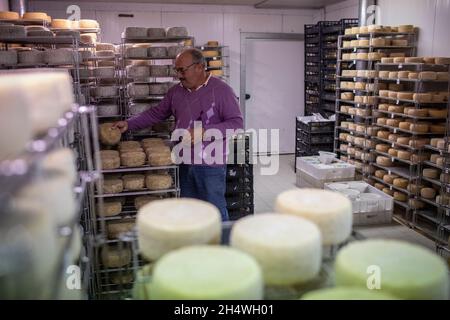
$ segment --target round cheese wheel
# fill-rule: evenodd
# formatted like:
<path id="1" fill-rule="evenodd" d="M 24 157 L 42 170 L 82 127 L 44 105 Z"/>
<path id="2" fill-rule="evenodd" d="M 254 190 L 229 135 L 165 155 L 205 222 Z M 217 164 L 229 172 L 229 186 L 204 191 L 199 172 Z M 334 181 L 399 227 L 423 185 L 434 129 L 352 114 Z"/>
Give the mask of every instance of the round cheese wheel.
<path id="1" fill-rule="evenodd" d="M 71 29 L 71 21 L 70 21 L 66 19 L 52 19 L 51 23 L 51 27 L 57 29 Z"/>
<path id="2" fill-rule="evenodd" d="M 121 193 L 123 190 L 123 182 L 121 179 L 111 178 L 105 178 L 103 182 L 103 193 L 108 194 L 112 194 Z"/>
<path id="3" fill-rule="evenodd" d="M 0 11 L 0 20 L 19 20 L 20 18 L 19 13 L 11 11 Z"/>
<path id="4" fill-rule="evenodd" d="M 114 127 L 113 128 L 113 123 L 104 123 L 99 126 L 100 130 L 99 134 L 101 143 L 112 146 L 118 144 L 121 138 L 121 133 L 119 129 Z"/>
<path id="5" fill-rule="evenodd" d="M 367 60 L 369 58 L 369 54 L 367 53 L 357 53 L 356 58 L 356 59 L 361 60 Z"/>
<path id="6" fill-rule="evenodd" d="M 106 201 L 106 199 L 103 203 L 103 206 L 97 205 L 98 210 L 98 214 L 103 217 L 117 216 L 118 215 L 122 212 L 122 203 L 119 201 L 110 200 Z"/>
<path id="7" fill-rule="evenodd" d="M 344 113 L 348 113 L 349 111 L 349 106 L 341 106 L 340 111 Z"/>
<path id="8" fill-rule="evenodd" d="M 433 133 L 441 134 L 445 134 L 446 130 L 446 126 L 444 125 L 430 125 L 430 131 Z"/>
<path id="9" fill-rule="evenodd" d="M 355 131 L 356 129 L 356 124 L 354 123 L 348 123 L 348 128 L 351 130 Z"/>
<path id="10" fill-rule="evenodd" d="M 211 60 L 208 62 L 208 66 L 214 68 L 219 68 L 223 66 L 223 61 L 221 60 Z"/>
<path id="11" fill-rule="evenodd" d="M 141 27 L 126 27 L 124 32 L 125 38 L 146 38 L 147 36 L 147 28 Z"/>
<path id="12" fill-rule="evenodd" d="M 448 81 L 449 79 L 449 73 L 447 72 L 437 72 L 437 80 L 441 80 Z"/>
<path id="13" fill-rule="evenodd" d="M 390 132 L 388 131 L 378 131 L 377 133 L 377 137 L 384 139 L 388 139 L 390 134 Z"/>
<path id="14" fill-rule="evenodd" d="M 352 217 L 351 202 L 343 195 L 329 191 L 312 189 L 299 189 L 282 192 L 277 198 L 275 206 L 276 211 L 278 212 L 296 215 L 307 219 L 317 224 L 322 233 L 322 241 L 324 245 L 329 245 L 341 243 L 350 235 L 352 223 Z M 318 200 L 325 197 L 328 199 L 327 204 Z"/>
<path id="15" fill-rule="evenodd" d="M 30 51 L 21 51 L 17 53 L 18 62 L 19 64 L 28 65 L 36 65 L 43 64 L 45 60 L 45 55 L 44 51 L 32 50 Z"/>
<path id="16" fill-rule="evenodd" d="M 388 140 L 394 142 L 396 142 L 399 137 L 399 135 L 397 134 L 389 134 Z"/>
<path id="17" fill-rule="evenodd" d="M 376 151 L 383 152 L 383 153 L 387 153 L 389 151 L 390 147 L 389 145 L 383 144 L 377 144 L 376 147 Z"/>
<path id="18" fill-rule="evenodd" d="M 424 62 L 422 57 L 409 57 L 405 58 L 405 63 L 422 63 Z"/>
<path id="19" fill-rule="evenodd" d="M 387 111 L 395 113 L 403 113 L 404 111 L 404 106 L 389 105 Z"/>
<path id="20" fill-rule="evenodd" d="M 135 221 L 126 220 L 125 221 L 117 222 L 111 222 L 107 223 L 106 228 L 107 226 L 107 233 L 109 238 L 111 239 L 115 239 L 119 238 L 121 234 L 129 232 L 135 227 Z"/>
<path id="21" fill-rule="evenodd" d="M 398 99 L 407 100 L 412 100 L 414 96 L 414 93 L 410 92 L 398 92 L 397 97 Z"/>
<path id="22" fill-rule="evenodd" d="M 127 248 L 124 247 L 120 248 L 116 246 L 106 245 L 102 247 L 101 254 L 101 261 L 104 267 L 109 268 L 118 268 L 123 267 L 127 265 L 131 262 L 131 251 Z"/>
<path id="23" fill-rule="evenodd" d="M 384 57 L 381 59 L 381 63 L 383 64 L 387 64 L 394 63 L 394 58 L 390 57 Z M 385 78 L 383 77 L 379 76 L 382 78 Z M 373 40 L 375 40 L 374 38 Z"/>
<path id="24" fill-rule="evenodd" d="M 423 176 L 432 179 L 437 179 L 439 175 L 439 174 L 438 170 L 434 169 L 424 169 L 423 172 Z"/>
<path id="25" fill-rule="evenodd" d="M 393 39 L 392 42 L 392 46 L 398 46 L 402 47 L 404 46 L 408 46 L 408 41 L 404 39 Z"/>
<path id="26" fill-rule="evenodd" d="M 384 38 L 373 38 L 371 41 L 371 46 L 385 46 L 386 44 L 386 42 Z"/>
<path id="27" fill-rule="evenodd" d="M 429 143 L 429 139 L 412 139 L 410 142 L 410 146 L 416 148 L 421 148 L 427 144 Z"/>
<path id="28" fill-rule="evenodd" d="M 445 149 L 445 145 L 446 143 L 444 139 L 441 139 L 437 142 L 436 147 L 439 149 L 443 150 Z"/>
<path id="29" fill-rule="evenodd" d="M 394 99 L 398 99 L 398 92 L 394 91 L 389 91 L 389 98 Z"/>
<path id="30" fill-rule="evenodd" d="M 356 76 L 359 77 L 366 77 L 366 74 L 367 70 L 356 70 L 355 73 L 356 71 Z"/>
<path id="31" fill-rule="evenodd" d="M 351 33 L 354 34 L 359 34 L 360 32 L 360 28 L 358 27 L 352 27 L 351 29 Z"/>
<path id="32" fill-rule="evenodd" d="M 446 118 L 447 116 L 447 110 L 443 109 L 428 109 L 428 113 L 430 117 L 441 118 Z"/>
<path id="33" fill-rule="evenodd" d="M 339 139 L 342 140 L 346 141 L 347 137 L 349 134 L 347 133 L 340 133 L 339 135 Z"/>
<path id="34" fill-rule="evenodd" d="M 411 116 L 420 117 L 427 117 L 429 113 L 428 109 L 420 109 L 412 108 L 408 110 L 407 114 Z"/>
<path id="35" fill-rule="evenodd" d="M 368 78 L 374 78 L 378 77 L 378 71 L 374 70 L 366 70 L 366 72 L 365 76 Z M 369 58 L 370 60 L 370 55 Z"/>
<path id="36" fill-rule="evenodd" d="M 102 43 L 98 42 L 100 43 L 96 43 L 96 50 L 100 51 L 104 50 L 115 51 L 115 47 L 114 44 L 108 43 Z"/>
<path id="37" fill-rule="evenodd" d="M 398 119 L 387 119 L 386 122 L 387 125 L 390 126 L 394 127 L 398 127 L 400 122 L 402 121 Z"/>
<path id="38" fill-rule="evenodd" d="M 375 188 L 381 191 L 385 188 L 385 185 L 380 183 L 375 183 L 374 186 Z"/>
<path id="39" fill-rule="evenodd" d="M 402 144 L 408 146 L 411 139 L 412 138 L 406 137 L 400 137 L 398 138 L 397 138 L 396 142 L 400 144 Z"/>
<path id="40" fill-rule="evenodd" d="M 86 19 L 81 19 L 79 22 L 79 24 L 80 28 L 85 29 L 95 29 L 99 28 L 99 24 L 96 20 Z"/>
<path id="41" fill-rule="evenodd" d="M 271 214 L 269 213 L 245 218 L 238 221 L 233 227 L 230 238 L 230 242 L 231 246 L 249 254 L 257 260 L 263 271 L 264 281 L 267 285 L 292 285 L 306 282 L 316 277 L 320 269 L 321 259 L 321 248 L 322 244 L 320 232 L 315 224 L 305 219 L 290 215 Z M 298 264 L 299 261 L 307 261 L 307 263 Z M 272 232 L 277 229 L 280 232 Z"/>
<path id="42" fill-rule="evenodd" d="M 383 170 L 376 170 L 375 172 L 375 176 L 380 179 L 383 179 L 386 174 L 387 176 L 387 172 Z"/>
<path id="43" fill-rule="evenodd" d="M 166 30 L 166 34 L 168 38 L 173 38 L 186 37 L 188 36 L 188 32 L 186 28 L 187 27 L 170 27 Z"/>
<path id="44" fill-rule="evenodd" d="M 153 201 L 157 200 L 161 200 L 161 198 L 156 196 L 149 196 L 145 195 L 147 196 L 139 196 L 134 199 L 134 205 L 137 210 L 139 210 L 145 205 Z"/>
<path id="45" fill-rule="evenodd" d="M 215 246 L 194 246 L 186 248 L 182 248 L 169 253 L 163 257 L 156 263 L 153 273 L 150 294 L 150 299 L 154 300 L 169 299 L 223 300 L 232 299 L 260 300 L 263 296 L 263 278 L 261 269 L 254 258 L 243 252 L 231 248 Z"/>
<path id="46" fill-rule="evenodd" d="M 426 133 L 428 132 L 430 128 L 429 125 L 425 124 L 411 124 L 410 129 L 413 132 L 422 133 Z"/>
<path id="47" fill-rule="evenodd" d="M 398 74 L 398 78 L 403 79 L 408 79 L 409 73 L 409 71 L 399 71 Z"/>
<path id="48" fill-rule="evenodd" d="M 139 149 L 141 146 L 140 142 L 136 141 L 121 141 L 119 144 L 118 149 L 121 151 L 133 149 Z"/>
<path id="49" fill-rule="evenodd" d="M 351 47 L 355 47 L 359 46 L 359 40 L 352 40 L 350 41 Z"/>
<path id="50" fill-rule="evenodd" d="M 388 153 L 390 156 L 397 157 L 398 153 L 398 150 L 396 149 L 390 148 L 388 151 Z"/>
<path id="51" fill-rule="evenodd" d="M 434 189 L 430 188 L 422 188 L 420 192 L 421 196 L 426 199 L 430 199 L 434 200 L 436 196 L 436 191 Z"/>
<path id="52" fill-rule="evenodd" d="M 146 176 L 146 181 L 145 179 L 146 187 L 150 190 L 162 190 L 169 189 L 172 187 L 173 181 L 172 176 L 168 174 L 151 174 Z"/>
<path id="53" fill-rule="evenodd" d="M 349 124 L 350 122 L 343 121 L 342 123 L 341 121 L 341 127 L 344 128 L 349 128 Z"/>
<path id="54" fill-rule="evenodd" d="M 357 95 L 357 96 L 354 97 L 354 101 L 357 103 L 364 103 L 364 98 L 366 97 L 362 96 Z"/>
<path id="55" fill-rule="evenodd" d="M 389 167 L 393 166 L 392 160 L 388 158 L 383 156 L 378 156 L 376 159 L 376 163 L 379 165 Z"/>
<path id="56" fill-rule="evenodd" d="M 397 157 L 403 160 L 410 160 L 412 154 L 410 153 L 412 152 L 400 150 L 398 151 L 398 155 Z"/>
<path id="57" fill-rule="evenodd" d="M 389 72 L 388 78 L 389 77 L 391 79 L 397 79 L 398 77 L 398 72 Z"/>
<path id="58" fill-rule="evenodd" d="M 383 58 L 383 53 L 373 52 L 368 54 L 368 60 L 381 60 L 382 56 Z"/>
<path id="59" fill-rule="evenodd" d="M 393 194 L 394 200 L 402 202 L 407 202 L 408 198 L 409 197 L 405 194 L 400 192 L 394 192 L 394 196 Z"/>
<path id="60" fill-rule="evenodd" d="M 145 78 L 150 77 L 150 70 L 149 66 L 144 66 L 132 65 L 126 67 L 127 72 L 127 76 L 130 78 L 136 79 L 139 78 Z"/>
<path id="61" fill-rule="evenodd" d="M 379 96 L 382 97 L 389 97 L 389 95 L 390 91 L 388 90 L 379 90 Z"/>
<path id="62" fill-rule="evenodd" d="M 417 154 L 413 154 L 410 159 L 412 163 L 417 163 L 421 162 L 426 161 L 429 159 L 429 155 L 427 154 L 421 155 Z"/>
<path id="63" fill-rule="evenodd" d="M 188 246 L 207 244 L 219 244 L 221 237 L 221 217 L 217 208 L 209 203 L 203 201 L 192 199 L 175 199 L 153 200 L 140 207 L 137 217 L 138 240 L 141 253 L 150 261 L 154 261 L 171 251 Z"/>
<path id="64" fill-rule="evenodd" d="M 377 120 L 377 124 L 380 125 L 386 125 L 388 119 L 386 118 L 378 118 Z"/>
<path id="65" fill-rule="evenodd" d="M 146 58 L 147 56 L 148 49 L 143 47 L 131 47 L 126 49 L 126 53 L 125 54 L 126 58 L 136 58 L 134 59 Z"/>
<path id="66" fill-rule="evenodd" d="M 407 58 L 404 57 L 395 57 L 394 59 L 394 63 L 398 64 L 401 63 L 405 63 L 405 59 Z"/>
<path id="67" fill-rule="evenodd" d="M 435 63 L 437 64 L 448 65 L 450 64 L 450 58 L 446 57 L 436 57 L 435 59 Z"/>
<path id="68" fill-rule="evenodd" d="M 388 195 L 392 197 L 394 196 L 394 191 L 388 188 L 384 187 L 381 191 Z"/>
<path id="69" fill-rule="evenodd" d="M 118 89 L 116 86 L 101 86 L 93 88 L 92 93 L 93 96 L 98 97 L 105 97 L 103 98 L 109 97 L 113 97 L 117 95 Z"/>
<path id="70" fill-rule="evenodd" d="M 131 167 L 137 167 L 142 166 L 145 164 L 146 156 L 144 152 L 138 151 L 130 151 L 132 152 L 121 153 L 120 157 L 122 166 Z"/>
<path id="71" fill-rule="evenodd" d="M 435 163 L 436 163 L 438 159 L 440 156 L 439 154 L 432 154 L 430 157 L 430 162 Z"/>
<path id="72" fill-rule="evenodd" d="M 448 295 L 448 274 L 446 265 L 440 257 L 426 249 L 419 246 L 396 240 L 368 240 L 353 243 L 345 247 L 338 253 L 335 264 L 336 282 L 337 287 L 354 287 L 367 288 L 367 266 L 377 266 L 383 271 L 382 288 L 376 292 L 388 293 L 403 299 L 446 299 Z M 397 257 L 394 264 L 390 262 L 392 257 Z M 419 283 L 413 279 L 420 279 Z"/>
<path id="73" fill-rule="evenodd" d="M 383 181 L 389 184 L 393 184 L 394 180 L 398 178 L 398 176 L 397 175 L 387 174 L 383 177 Z"/>
<path id="74" fill-rule="evenodd" d="M 378 107 L 379 110 L 385 111 L 389 111 L 389 105 L 387 104 L 379 104 Z"/>
<path id="75" fill-rule="evenodd" d="M 344 100 L 349 100 L 353 101 L 354 99 L 354 95 L 353 93 L 345 92 L 343 93 L 341 93 L 341 99 Z"/>
<path id="76" fill-rule="evenodd" d="M 397 178 L 393 180 L 393 185 L 399 188 L 406 189 L 409 183 L 409 180 L 407 179 L 401 178 Z"/>
<path id="77" fill-rule="evenodd" d="M 137 190 L 141 190 L 145 188 L 145 176 L 141 174 L 126 174 L 128 175 L 123 175 L 122 178 L 125 190 L 133 191 Z"/>
<path id="78" fill-rule="evenodd" d="M 444 161 L 446 160 L 442 157 L 438 157 L 440 158 L 437 158 L 436 163 L 437 166 L 442 167 L 444 166 Z"/>
<path id="79" fill-rule="evenodd" d="M 420 72 L 419 75 L 419 79 L 422 80 L 436 80 L 437 78 L 437 74 L 436 72 L 426 71 L 424 72 Z"/>
<path id="80" fill-rule="evenodd" d="M 408 204 L 411 208 L 416 209 L 423 209 L 425 206 L 426 205 L 422 202 L 418 200 L 414 199 L 410 199 L 408 202 Z"/>

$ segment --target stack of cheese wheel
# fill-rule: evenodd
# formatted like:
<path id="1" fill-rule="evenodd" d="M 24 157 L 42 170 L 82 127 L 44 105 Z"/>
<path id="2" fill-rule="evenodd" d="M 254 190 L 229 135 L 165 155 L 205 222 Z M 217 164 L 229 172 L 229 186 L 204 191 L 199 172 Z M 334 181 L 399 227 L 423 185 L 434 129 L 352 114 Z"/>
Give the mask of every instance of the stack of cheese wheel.
<path id="1" fill-rule="evenodd" d="M 296 216 L 279 214 L 273 214 L 269 213 L 245 218 L 238 221 L 233 227 L 231 232 L 230 241 L 231 246 L 247 253 L 254 257 L 262 268 L 265 285 L 294 285 L 304 283 L 312 280 L 318 275 L 321 263 L 321 250 L 322 244 L 320 231 L 315 224 L 305 219 Z"/>
<path id="2" fill-rule="evenodd" d="M 171 251 L 182 247 L 196 245 L 219 244 L 221 240 L 221 218 L 220 213 L 216 207 L 204 201 L 193 199 L 165 199 L 151 201 L 140 208 L 137 217 L 138 242 L 141 254 L 150 261 L 154 261 Z"/>
<path id="3" fill-rule="evenodd" d="M 149 291 L 150 299 L 159 300 L 182 300 L 186 299 L 195 300 L 259 300 L 263 298 L 263 278 L 261 269 L 255 259 L 243 252 L 231 248 L 215 246 L 192 246 L 173 251 L 162 257 L 155 265 L 152 277 L 151 287 Z"/>
<path id="4" fill-rule="evenodd" d="M 305 189 L 299 189 L 282 192 L 276 199 L 275 208 L 277 212 L 296 215 L 307 219 L 317 224 L 322 234 L 322 241 L 324 245 L 333 245 L 338 244 L 346 240 L 349 236 L 351 232 L 352 222 L 352 211 L 351 202 L 344 196 L 340 194 L 325 190 Z M 327 203 L 319 199 L 327 199 Z"/>
<path id="5" fill-rule="evenodd" d="M 337 286 L 347 286 L 363 288 L 367 288 L 367 276 L 369 268 L 376 273 L 381 273 L 381 277 L 377 280 L 380 288 L 379 292 L 391 294 L 402 299 L 448 299 L 449 293 L 449 277 L 447 267 L 441 258 L 428 250 L 419 246 L 396 240 L 367 240 L 349 244 L 338 253 L 335 265 L 335 280 Z"/>

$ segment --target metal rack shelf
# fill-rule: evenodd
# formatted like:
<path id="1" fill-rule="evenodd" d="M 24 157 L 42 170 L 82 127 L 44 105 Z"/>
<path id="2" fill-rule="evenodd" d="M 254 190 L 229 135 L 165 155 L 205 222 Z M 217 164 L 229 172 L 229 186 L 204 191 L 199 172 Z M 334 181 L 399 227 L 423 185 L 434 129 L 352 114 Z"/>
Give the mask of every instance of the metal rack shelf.
<path id="1" fill-rule="evenodd" d="M 95 46 L 92 44 L 87 44 L 80 42 L 78 38 L 66 36 L 56 36 L 54 37 L 22 37 L 8 38 L 0 37 L 0 43 L 9 44 L 18 44 L 16 43 L 25 44 L 33 44 L 37 45 L 41 44 L 52 45 L 71 45 L 78 41 L 78 48 L 92 48 Z"/>
<path id="2" fill-rule="evenodd" d="M 193 40 L 194 38 L 190 36 L 186 36 L 188 37 L 166 37 L 162 38 L 144 37 L 138 37 L 130 38 L 122 37 L 122 41 L 126 44 L 135 43 L 153 43 L 151 42 L 160 43 L 168 43 L 179 42 L 187 40 Z"/>
<path id="3" fill-rule="evenodd" d="M 409 170 L 403 167 L 386 167 L 378 164 L 374 162 L 375 163 L 371 163 L 372 165 L 388 172 L 388 174 L 394 174 L 407 179 L 411 180 L 415 180 L 419 179 L 419 177 L 416 172 L 412 176 Z"/>
<path id="4" fill-rule="evenodd" d="M 102 173 L 112 173 L 131 172 L 146 171 L 161 170 L 165 170 L 176 169 L 179 167 L 175 165 L 165 166 L 156 166 L 144 165 L 146 166 L 134 167 L 121 167 L 116 169 L 106 170 L 101 170 Z"/>

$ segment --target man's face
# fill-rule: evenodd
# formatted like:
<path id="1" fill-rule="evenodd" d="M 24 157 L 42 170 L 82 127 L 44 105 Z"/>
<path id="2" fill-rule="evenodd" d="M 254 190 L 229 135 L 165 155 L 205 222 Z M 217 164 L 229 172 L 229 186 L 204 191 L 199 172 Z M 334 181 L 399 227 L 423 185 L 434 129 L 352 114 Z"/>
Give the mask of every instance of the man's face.
<path id="1" fill-rule="evenodd" d="M 175 70 L 177 70 L 177 76 L 183 86 L 189 89 L 193 89 L 201 77 L 202 70 L 201 65 L 193 63 L 192 56 L 189 54 L 180 54 L 175 61 Z"/>

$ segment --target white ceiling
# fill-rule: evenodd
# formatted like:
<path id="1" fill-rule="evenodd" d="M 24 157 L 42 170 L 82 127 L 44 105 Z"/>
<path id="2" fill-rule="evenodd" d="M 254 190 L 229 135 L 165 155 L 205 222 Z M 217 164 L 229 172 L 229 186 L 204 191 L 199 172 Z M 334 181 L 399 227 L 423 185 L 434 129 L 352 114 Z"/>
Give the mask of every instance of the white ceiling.
<path id="1" fill-rule="evenodd" d="M 109 0 L 109 2 L 129 2 L 152 3 L 175 4 L 199 4 L 222 5 L 244 5 L 253 6 L 256 8 L 262 8 L 281 9 L 285 8 L 290 9 L 314 9 L 321 8 L 341 1 L 343 0 L 133 0 L 129 1 L 125 0 Z M 99 2 L 104 2 L 107 0 L 82 0 L 80 1 Z M 60 0 L 51 0 L 55 2 Z"/>

